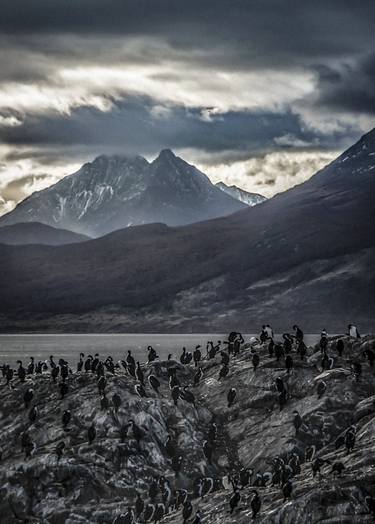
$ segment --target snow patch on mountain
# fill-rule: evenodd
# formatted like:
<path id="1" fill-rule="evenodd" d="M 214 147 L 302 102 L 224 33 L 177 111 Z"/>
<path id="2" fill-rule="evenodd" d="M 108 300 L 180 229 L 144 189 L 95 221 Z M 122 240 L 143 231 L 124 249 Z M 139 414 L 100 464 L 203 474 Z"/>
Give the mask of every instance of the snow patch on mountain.
<path id="1" fill-rule="evenodd" d="M 251 193 L 244 190 L 234 185 L 228 186 L 223 182 L 215 183 L 217 187 L 226 193 L 249 206 L 254 206 L 263 202 L 268 199 L 262 195 L 257 193 Z"/>

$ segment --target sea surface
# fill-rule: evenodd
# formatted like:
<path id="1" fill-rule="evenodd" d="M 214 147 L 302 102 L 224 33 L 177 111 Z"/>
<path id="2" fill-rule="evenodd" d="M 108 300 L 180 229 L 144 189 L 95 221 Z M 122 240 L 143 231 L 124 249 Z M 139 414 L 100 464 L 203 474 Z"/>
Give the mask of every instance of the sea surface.
<path id="1" fill-rule="evenodd" d="M 46 360 L 51 354 L 57 359 L 61 357 L 72 363 L 77 361 L 81 352 L 85 355 L 99 353 L 101 358 L 111 355 L 115 360 L 123 359 L 130 348 L 137 361 L 144 362 L 147 358 L 147 346 L 152 345 L 161 359 L 166 358 L 171 354 L 176 357 L 180 355 L 184 346 L 191 352 L 199 343 L 205 352 L 206 342 L 211 340 L 215 343 L 220 340 L 226 340 L 228 334 L 213 334 L 208 334 L 80 334 L 18 334 L 0 335 L 0 363 L 15 364 L 16 360 L 21 359 L 26 363 L 30 356 L 34 356 L 35 360 Z M 305 338 L 306 345 L 313 345 L 320 339 L 318 334 L 307 334 Z M 250 340 L 255 335 L 248 334 L 244 335 L 245 342 Z"/>

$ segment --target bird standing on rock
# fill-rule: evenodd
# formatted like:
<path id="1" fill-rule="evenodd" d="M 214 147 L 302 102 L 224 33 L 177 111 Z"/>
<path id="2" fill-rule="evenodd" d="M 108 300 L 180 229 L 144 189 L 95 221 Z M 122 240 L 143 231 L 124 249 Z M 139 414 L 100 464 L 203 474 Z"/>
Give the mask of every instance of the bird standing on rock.
<path id="1" fill-rule="evenodd" d="M 294 362 L 292 356 L 288 354 L 285 359 L 285 366 L 288 374 L 293 368 Z"/>
<path id="2" fill-rule="evenodd" d="M 219 375 L 218 380 L 220 380 L 228 375 L 229 371 L 229 368 L 227 364 L 223 365 L 219 372 Z"/>
<path id="3" fill-rule="evenodd" d="M 183 457 L 180 455 L 175 455 L 177 456 L 172 457 L 172 461 L 171 465 L 172 469 L 175 473 L 175 475 L 177 478 L 181 470 L 182 466 Z"/>
<path id="4" fill-rule="evenodd" d="M 59 385 L 60 392 L 61 398 L 61 400 L 64 399 L 65 395 L 68 393 L 69 389 L 68 384 L 65 382 L 61 382 Z"/>
<path id="5" fill-rule="evenodd" d="M 63 428 L 66 429 L 71 419 L 71 414 L 70 410 L 66 410 L 63 412 L 62 419 Z"/>
<path id="6" fill-rule="evenodd" d="M 178 404 L 178 400 L 180 396 L 180 387 L 177 385 L 172 388 L 171 395 L 175 406 L 179 405 Z"/>
<path id="7" fill-rule="evenodd" d="M 65 444 L 62 440 L 56 447 L 55 452 L 57 456 L 57 462 L 59 462 L 63 454 L 63 450 L 65 449 Z"/>
<path id="8" fill-rule="evenodd" d="M 30 409 L 29 414 L 29 421 L 32 423 L 34 423 L 36 420 L 38 416 L 38 410 L 36 406 L 34 406 Z"/>
<path id="9" fill-rule="evenodd" d="M 188 390 L 186 386 L 185 386 L 182 391 L 180 390 L 180 398 L 191 404 L 195 407 L 195 397 L 193 393 Z"/>
<path id="10" fill-rule="evenodd" d="M 177 451 L 172 439 L 171 435 L 168 435 L 164 445 L 167 453 L 170 457 L 174 457 L 175 456 Z"/>
<path id="11" fill-rule="evenodd" d="M 330 472 L 331 474 L 333 473 L 339 475 L 337 476 L 341 476 L 342 472 L 346 469 L 345 468 L 344 464 L 340 461 L 337 461 L 333 463 L 332 468 Z"/>
<path id="12" fill-rule="evenodd" d="M 20 365 L 19 366 L 17 371 L 18 377 L 21 383 L 23 383 L 25 382 L 26 374 L 26 370 L 23 366 L 22 363 L 23 362 L 19 360 L 16 362 Z"/>
<path id="13" fill-rule="evenodd" d="M 282 490 L 284 498 L 283 502 L 286 502 L 287 499 L 290 498 L 293 490 L 293 486 L 291 481 L 289 480 L 283 485 Z"/>
<path id="14" fill-rule="evenodd" d="M 116 413 L 117 413 L 121 405 L 122 401 L 120 396 L 118 393 L 114 393 L 114 394 L 112 397 L 112 402 Z"/>
<path id="15" fill-rule="evenodd" d="M 87 436 L 88 434 L 88 441 L 90 445 L 92 444 L 96 437 L 96 430 L 94 424 L 93 424 L 89 427 L 88 431 Z"/>
<path id="16" fill-rule="evenodd" d="M 279 393 L 278 399 L 280 411 L 282 411 L 282 410 L 285 406 L 287 404 L 288 394 L 286 390 L 284 390 Z"/>
<path id="17" fill-rule="evenodd" d="M 145 386 L 144 381 L 144 374 L 140 366 L 140 364 L 141 363 L 137 362 L 136 373 L 136 377 L 138 381 L 143 385 L 141 386 Z"/>
<path id="18" fill-rule="evenodd" d="M 236 488 L 230 499 L 229 503 L 230 505 L 230 514 L 232 514 L 238 505 L 241 499 L 241 495 L 237 488 Z"/>
<path id="19" fill-rule="evenodd" d="M 189 520 L 191 516 L 193 511 L 193 507 L 190 501 L 186 501 L 183 506 L 182 516 L 183 518 L 183 523 L 185 524 Z"/>
<path id="20" fill-rule="evenodd" d="M 149 384 L 154 391 L 158 394 L 159 394 L 160 382 L 154 375 L 149 375 L 148 380 Z"/>
<path id="21" fill-rule="evenodd" d="M 145 507 L 145 504 L 139 492 L 137 495 L 137 498 L 135 502 L 135 513 L 137 518 L 139 518 L 143 512 Z"/>
<path id="22" fill-rule="evenodd" d="M 144 511 L 144 521 L 147 522 L 148 522 L 152 521 L 155 513 L 155 507 L 153 503 L 147 505 Z"/>
<path id="23" fill-rule="evenodd" d="M 252 363 L 254 372 L 255 372 L 259 365 L 260 361 L 259 355 L 255 352 L 254 352 L 252 356 Z"/>
<path id="24" fill-rule="evenodd" d="M 154 361 L 158 358 L 155 350 L 152 346 L 148 346 L 147 351 L 148 349 L 148 363 L 150 363 Z"/>
<path id="25" fill-rule="evenodd" d="M 326 382 L 322 380 L 320 380 L 317 384 L 317 390 L 318 398 L 321 398 L 324 394 L 326 392 L 327 386 Z"/>
<path id="26" fill-rule="evenodd" d="M 235 388 L 231 388 L 228 393 L 227 397 L 228 403 L 228 408 L 230 408 L 232 406 L 235 401 L 237 394 L 237 392 Z"/>
<path id="27" fill-rule="evenodd" d="M 375 498 L 370 496 L 366 496 L 365 498 L 365 502 L 367 506 L 368 510 L 371 514 L 375 516 Z"/>
<path id="28" fill-rule="evenodd" d="M 194 519 L 191 524 L 201 524 L 202 522 L 201 518 L 201 514 L 199 510 L 198 510 L 195 515 Z"/>
<path id="29" fill-rule="evenodd" d="M 85 355 L 82 353 L 80 353 L 79 358 L 79 360 L 77 364 L 77 371 L 78 373 L 82 371 L 84 363 L 83 359 Z"/>
<path id="30" fill-rule="evenodd" d="M 203 452 L 208 464 L 211 464 L 213 451 L 212 445 L 206 440 L 203 444 Z"/>
<path id="31" fill-rule="evenodd" d="M 302 418 L 297 410 L 294 410 L 293 413 L 294 417 L 293 418 L 293 423 L 295 428 L 296 434 L 297 435 L 299 430 L 301 427 L 303 423 Z"/>
<path id="32" fill-rule="evenodd" d="M 145 389 L 142 385 L 143 384 L 137 384 L 134 386 L 135 392 L 139 397 L 143 398 L 147 397 L 147 395 Z"/>
<path id="33" fill-rule="evenodd" d="M 193 356 L 195 367 L 197 367 L 199 362 L 200 362 L 201 358 L 201 354 L 200 347 L 202 346 L 198 345 L 197 345 L 194 351 Z"/>
<path id="34" fill-rule="evenodd" d="M 34 396 L 34 392 L 32 388 L 28 388 L 30 389 L 27 389 L 23 396 L 24 404 L 25 408 L 28 408 Z"/>
<path id="35" fill-rule="evenodd" d="M 349 428 L 345 435 L 345 444 L 347 451 L 348 455 L 354 448 L 354 447 L 356 439 L 356 431 L 354 427 L 353 426 Z"/>
<path id="36" fill-rule="evenodd" d="M 259 495 L 257 491 L 253 489 L 252 494 L 253 492 L 253 497 L 250 504 L 252 511 L 252 518 L 255 519 L 257 515 L 260 511 L 261 507 L 261 500 Z"/>

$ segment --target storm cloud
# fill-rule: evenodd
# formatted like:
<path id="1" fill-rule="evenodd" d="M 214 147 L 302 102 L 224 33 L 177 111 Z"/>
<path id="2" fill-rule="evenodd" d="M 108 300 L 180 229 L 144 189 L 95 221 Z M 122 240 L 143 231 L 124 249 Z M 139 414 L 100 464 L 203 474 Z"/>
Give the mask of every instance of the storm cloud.
<path id="1" fill-rule="evenodd" d="M 220 178 L 268 196 L 302 181 L 374 125 L 375 105 L 375 6 L 372 1 L 364 0 L 357 4 L 344 0 L 319 0 L 302 2 L 295 0 L 193 0 L 186 2 L 171 0 L 78 0 L 74 2 L 39 0 L 5 0 L 2 4 L 0 23 L 0 44 L 3 51 L 0 56 L 0 213 L 10 209 L 22 198 L 70 173 L 81 163 L 103 153 L 140 153 L 151 159 L 162 148 L 169 147 L 206 170 L 215 181 Z"/>

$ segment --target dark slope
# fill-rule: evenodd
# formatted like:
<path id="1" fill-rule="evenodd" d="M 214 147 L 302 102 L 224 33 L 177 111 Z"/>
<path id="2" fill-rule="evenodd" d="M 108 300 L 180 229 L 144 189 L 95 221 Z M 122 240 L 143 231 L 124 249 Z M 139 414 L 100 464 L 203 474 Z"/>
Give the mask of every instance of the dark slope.
<path id="1" fill-rule="evenodd" d="M 38 244 L 49 245 L 59 245 L 82 242 L 90 239 L 90 237 L 71 232 L 67 230 L 55 228 L 38 222 L 30 222 L 26 223 L 18 223 L 13 225 L 0 227 L 0 243 L 12 245 Z"/>
<path id="2" fill-rule="evenodd" d="M 22 222 L 36 221 L 90 235 L 96 237 L 127 226 L 159 222 L 173 226 L 186 224 L 230 214 L 246 207 L 245 204 L 225 193 L 211 183 L 207 176 L 168 150 L 163 150 L 151 164 L 141 157 L 99 156 L 91 163 L 87 163 L 76 173 L 66 177 L 53 186 L 32 195 L 19 204 L 15 209 L 0 219 L 0 225 L 6 225 Z"/>
<path id="3" fill-rule="evenodd" d="M 79 246 L 6 248 L 0 253 L 0 292 L 6 299 L 0 306 L 2 312 L 18 316 L 26 311 L 46 314 L 83 313 L 115 304 L 130 311 L 134 308 L 150 307 L 146 312 L 139 311 L 120 329 L 171 329 L 167 317 L 173 318 L 173 330 L 188 325 L 193 329 L 221 329 L 234 322 L 242 329 L 254 328 L 264 317 L 276 323 L 285 316 L 307 322 L 307 329 L 320 329 L 325 318 L 334 324 L 353 319 L 370 321 L 375 312 L 374 240 L 375 236 L 374 206 L 375 194 L 375 132 L 374 130 L 309 181 L 260 205 L 223 218 L 178 228 L 155 225 L 126 229 Z M 150 311 L 158 316 L 156 324 L 151 322 Z"/>

